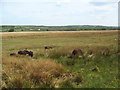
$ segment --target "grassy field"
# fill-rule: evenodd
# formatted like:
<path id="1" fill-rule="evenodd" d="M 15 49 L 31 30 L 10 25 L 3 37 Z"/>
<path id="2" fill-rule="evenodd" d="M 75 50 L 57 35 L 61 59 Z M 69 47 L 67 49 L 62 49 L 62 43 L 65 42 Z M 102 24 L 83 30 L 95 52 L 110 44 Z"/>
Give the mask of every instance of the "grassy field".
<path id="1" fill-rule="evenodd" d="M 118 88 L 118 56 L 119 52 L 117 51 L 118 47 L 118 31 L 82 31 L 84 32 L 78 31 L 71 31 L 67 32 L 63 31 L 53 32 L 54 31 L 50 31 L 48 32 L 28 32 L 16 33 L 18 32 L 12 33 L 3 33 L 2 36 L 2 67 L 3 71 L 2 80 L 2 87 L 5 88 L 11 88 L 15 87 L 22 88 Z M 34 54 L 33 57 L 20 55 L 12 56 L 10 56 L 10 53 L 16 53 L 20 50 L 25 50 L 25 49 L 33 51 Z M 80 49 L 84 52 L 84 57 L 72 58 L 68 58 L 71 54 L 74 49 Z M 45 45 L 46 46 L 53 46 L 53 49 L 44 50 Z M 93 52 L 91 56 L 89 52 Z"/>

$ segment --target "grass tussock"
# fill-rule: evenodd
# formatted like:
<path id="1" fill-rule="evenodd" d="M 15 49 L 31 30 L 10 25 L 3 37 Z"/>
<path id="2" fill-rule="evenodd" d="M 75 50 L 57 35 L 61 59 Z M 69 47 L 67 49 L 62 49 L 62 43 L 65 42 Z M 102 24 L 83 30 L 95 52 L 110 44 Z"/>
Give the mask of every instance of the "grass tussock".
<path id="1" fill-rule="evenodd" d="M 3 71 L 3 87 L 15 87 L 19 88 L 20 87 L 24 87 L 24 81 L 28 80 L 35 84 L 39 84 L 43 85 L 50 84 L 52 80 L 53 77 L 59 77 L 63 72 L 64 74 L 64 69 L 62 65 L 57 63 L 52 60 L 45 60 L 27 61 L 21 60 L 15 57 L 10 57 L 5 59 L 4 58 L 3 64 L 4 62 Z M 7 68 L 6 66 L 7 64 Z"/>
<path id="2" fill-rule="evenodd" d="M 32 81 L 33 79 L 33 82 L 38 83 L 48 83 L 50 78 L 53 77 L 59 77 L 64 71 L 64 69 L 62 65 L 60 64 L 55 63 L 54 61 L 48 60 L 39 60 L 35 61 L 32 61 L 28 63 L 26 67 L 26 70 L 29 74 L 28 75 L 28 78 L 29 76 Z"/>

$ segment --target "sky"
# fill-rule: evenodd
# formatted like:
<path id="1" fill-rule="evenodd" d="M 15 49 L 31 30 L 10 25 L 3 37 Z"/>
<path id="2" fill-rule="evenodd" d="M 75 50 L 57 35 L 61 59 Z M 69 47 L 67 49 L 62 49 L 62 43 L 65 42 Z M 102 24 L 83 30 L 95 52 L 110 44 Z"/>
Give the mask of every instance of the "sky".
<path id="1" fill-rule="evenodd" d="M 0 24 L 4 25 L 8 24 L 13 25 L 13 24 L 18 25 L 41 25 L 54 26 L 60 25 L 58 26 L 67 25 L 96 25 L 113 26 L 117 26 L 118 24 L 118 4 L 119 0 L 0 0 Z"/>

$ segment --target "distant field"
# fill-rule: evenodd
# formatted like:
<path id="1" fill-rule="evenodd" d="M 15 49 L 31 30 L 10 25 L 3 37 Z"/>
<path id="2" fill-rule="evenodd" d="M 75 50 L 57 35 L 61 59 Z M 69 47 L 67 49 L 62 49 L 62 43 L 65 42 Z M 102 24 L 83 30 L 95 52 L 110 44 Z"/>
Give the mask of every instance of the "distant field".
<path id="1" fill-rule="evenodd" d="M 112 31 L 53 31 L 31 32 L 6 32 L 2 33 L 2 49 L 3 75 L 2 86 L 12 88 L 12 87 L 31 88 L 85 88 L 117 88 L 118 86 L 118 53 L 119 55 L 118 48 L 118 33 L 117 29 Z M 21 50 L 26 50 L 24 49 L 32 51 L 34 53 L 33 57 L 22 55 L 10 56 L 11 53 L 16 53 Z M 84 55 L 76 58 L 68 58 L 71 54 L 74 49 L 80 49 L 83 51 Z M 51 46 L 54 48 L 46 50 L 43 48 L 46 46 Z M 88 53 L 92 51 L 92 54 Z"/>
<path id="2" fill-rule="evenodd" d="M 117 32 L 117 30 L 106 30 L 104 31 L 31 31 L 17 32 L 2 32 L 3 35 L 7 35 L 16 34 L 27 34 L 40 33 L 69 33 L 67 32 L 71 33 L 76 32 L 74 33 L 83 32 Z"/>

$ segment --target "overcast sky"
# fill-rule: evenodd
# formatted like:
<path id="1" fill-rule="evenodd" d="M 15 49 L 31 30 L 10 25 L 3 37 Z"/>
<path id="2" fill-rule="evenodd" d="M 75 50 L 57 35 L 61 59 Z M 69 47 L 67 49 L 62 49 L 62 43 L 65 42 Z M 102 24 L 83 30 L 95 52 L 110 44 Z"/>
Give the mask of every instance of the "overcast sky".
<path id="1" fill-rule="evenodd" d="M 118 1 L 120 0 L 0 0 L 0 24 L 28 24 L 47 25 L 104 25 L 117 26 L 118 24 Z"/>

